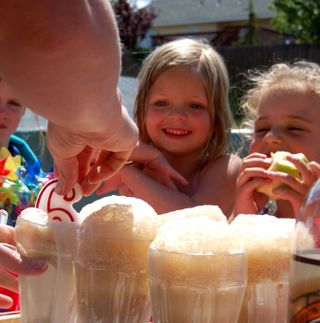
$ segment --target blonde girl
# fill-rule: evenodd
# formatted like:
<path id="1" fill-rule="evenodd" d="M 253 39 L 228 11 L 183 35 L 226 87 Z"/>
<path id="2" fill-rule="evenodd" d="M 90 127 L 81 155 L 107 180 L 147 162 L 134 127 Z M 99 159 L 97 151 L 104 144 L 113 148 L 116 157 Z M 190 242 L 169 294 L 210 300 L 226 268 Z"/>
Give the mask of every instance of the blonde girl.
<path id="1" fill-rule="evenodd" d="M 307 192 L 320 174 L 320 147 L 318 143 L 320 136 L 320 68 L 318 64 L 304 61 L 300 61 L 293 64 L 275 64 L 269 70 L 254 72 L 251 76 L 252 86 L 244 99 L 243 106 L 248 117 L 245 123 L 253 125 L 253 136 L 249 151 L 249 156 L 244 159 L 242 170 L 237 183 L 237 196 L 235 206 L 234 215 L 241 213 L 254 213 L 264 212 L 268 197 L 256 191 L 258 187 L 275 179 L 279 180 L 286 185 L 272 191 L 276 196 L 277 203 L 269 208 L 269 211 L 280 217 L 297 217 L 302 203 Z M 291 153 L 304 153 L 308 159 L 309 163 L 290 157 L 286 158 L 293 163 L 301 173 L 302 178 L 298 179 L 281 172 L 267 172 L 266 170 L 270 165 L 270 154 L 277 151 L 287 151 Z"/>
<path id="2" fill-rule="evenodd" d="M 171 165 L 175 169 L 187 179 L 187 184 L 175 183 L 169 187 L 163 181 L 163 175 L 150 170 L 147 166 L 129 165 L 122 169 L 114 182 L 121 194 L 132 195 L 143 199 L 153 206 L 158 213 L 204 204 L 214 204 L 219 205 L 225 214 L 229 215 L 233 208 L 236 179 L 241 166 L 241 158 L 225 153 L 228 147 L 232 122 L 228 99 L 229 84 L 227 71 L 222 58 L 211 46 L 203 41 L 188 39 L 180 39 L 168 43 L 158 48 L 147 57 L 139 74 L 139 84 L 135 110 L 135 115 L 141 141 L 159 150 Z"/>

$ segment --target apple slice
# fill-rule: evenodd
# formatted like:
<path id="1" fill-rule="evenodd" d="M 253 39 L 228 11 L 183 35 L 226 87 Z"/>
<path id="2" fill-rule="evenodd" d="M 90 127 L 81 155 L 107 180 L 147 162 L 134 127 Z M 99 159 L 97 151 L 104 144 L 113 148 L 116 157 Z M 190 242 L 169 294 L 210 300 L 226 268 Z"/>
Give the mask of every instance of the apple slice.
<path id="1" fill-rule="evenodd" d="M 306 157 L 303 153 L 292 154 L 288 152 L 284 151 L 278 151 L 271 154 L 271 158 L 272 162 L 267 171 L 279 172 L 283 172 L 288 174 L 294 177 L 301 178 L 301 175 L 297 169 L 294 164 L 287 160 L 286 157 L 289 155 L 295 156 L 306 163 L 308 163 L 308 159 Z M 262 186 L 257 189 L 257 191 L 266 194 L 271 200 L 276 200 L 277 198 L 273 193 L 274 189 L 286 185 L 281 182 L 277 180 L 274 180 L 270 183 Z"/>

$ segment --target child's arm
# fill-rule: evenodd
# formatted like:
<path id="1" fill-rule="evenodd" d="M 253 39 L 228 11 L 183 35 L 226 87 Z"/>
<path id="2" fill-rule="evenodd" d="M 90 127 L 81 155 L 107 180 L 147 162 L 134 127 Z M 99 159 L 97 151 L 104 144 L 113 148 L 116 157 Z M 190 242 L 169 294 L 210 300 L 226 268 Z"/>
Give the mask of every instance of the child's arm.
<path id="1" fill-rule="evenodd" d="M 141 170 L 147 168 L 161 178 L 161 183 L 171 188 L 176 189 L 175 181 L 176 182 L 182 185 L 187 185 L 188 181 L 178 172 L 172 167 L 159 150 L 150 145 L 145 144 L 139 141 L 130 157 L 130 161 L 124 167 L 128 168 L 130 165 Z M 120 175 L 121 171 L 106 181 L 104 181 L 97 189 L 97 185 L 92 185 L 88 183 L 82 184 L 83 194 L 88 195 L 95 191 L 99 195 L 107 193 L 111 191 L 120 190 L 121 186 L 124 190 Z"/>
<path id="2" fill-rule="evenodd" d="M 168 212 L 174 210 L 191 207 L 204 204 L 211 204 L 218 205 L 227 216 L 230 215 L 233 205 L 236 178 L 240 169 L 241 162 L 240 158 L 233 156 L 223 156 L 217 160 L 208 164 L 200 175 L 198 185 L 194 193 L 190 196 L 180 191 L 175 190 L 160 183 L 152 177 L 148 176 L 138 169 L 132 166 L 123 168 L 119 173 L 121 177 L 121 181 L 132 194 L 134 196 L 142 199 L 149 203 L 159 214 Z"/>

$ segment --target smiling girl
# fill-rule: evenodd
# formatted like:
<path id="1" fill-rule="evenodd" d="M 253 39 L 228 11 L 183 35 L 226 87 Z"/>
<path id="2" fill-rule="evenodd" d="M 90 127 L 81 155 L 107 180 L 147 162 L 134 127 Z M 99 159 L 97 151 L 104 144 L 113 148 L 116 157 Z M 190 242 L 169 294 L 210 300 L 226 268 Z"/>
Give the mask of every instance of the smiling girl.
<path id="1" fill-rule="evenodd" d="M 222 58 L 210 45 L 204 42 L 188 39 L 180 39 L 168 43 L 158 48 L 147 57 L 139 75 L 139 84 L 135 114 L 141 141 L 159 150 L 175 170 L 184 176 L 188 182 L 187 186 L 175 181 L 173 188 L 163 184 L 163 176 L 151 171 L 147 166 L 143 167 L 134 163 L 123 168 L 116 177 L 105 183 L 110 188 L 117 188 L 122 195 L 131 195 L 145 200 L 159 213 L 205 204 L 214 204 L 219 206 L 227 216 L 231 213 L 233 207 L 236 179 L 241 166 L 241 158 L 226 153 L 229 141 L 232 119 L 228 99 L 229 84 L 227 71 Z"/>

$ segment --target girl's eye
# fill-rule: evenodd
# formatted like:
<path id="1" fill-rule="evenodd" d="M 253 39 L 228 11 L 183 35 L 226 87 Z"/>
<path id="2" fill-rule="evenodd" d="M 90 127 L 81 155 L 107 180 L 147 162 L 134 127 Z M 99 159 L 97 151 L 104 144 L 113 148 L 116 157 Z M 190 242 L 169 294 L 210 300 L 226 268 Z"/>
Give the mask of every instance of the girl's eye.
<path id="1" fill-rule="evenodd" d="M 203 105 L 195 103 L 194 103 L 190 105 L 191 109 L 193 109 L 198 110 L 203 108 Z"/>
<path id="2" fill-rule="evenodd" d="M 11 100 L 7 102 L 7 105 L 10 110 L 14 111 L 18 111 L 24 108 L 22 106 L 19 102 L 12 100 Z"/>
<path id="3" fill-rule="evenodd" d="M 153 105 L 157 107 L 163 107 L 167 105 L 167 102 L 162 100 L 160 100 L 153 103 Z"/>
<path id="4" fill-rule="evenodd" d="M 263 134 L 268 132 L 269 130 L 269 128 L 262 127 L 260 128 L 256 128 L 255 127 L 254 132 L 258 134 Z"/>
<path id="5" fill-rule="evenodd" d="M 298 131 L 296 132 L 304 131 L 304 128 L 298 127 L 288 127 L 288 130 L 293 131 Z"/>

